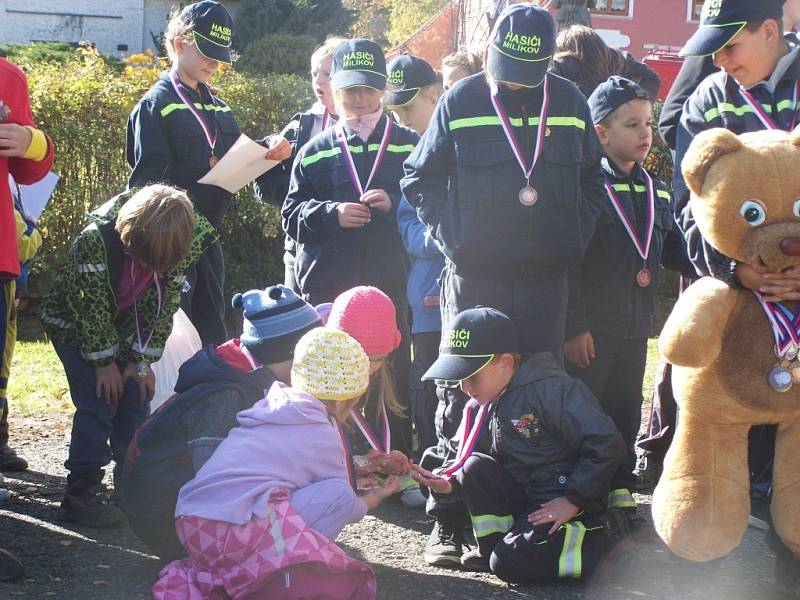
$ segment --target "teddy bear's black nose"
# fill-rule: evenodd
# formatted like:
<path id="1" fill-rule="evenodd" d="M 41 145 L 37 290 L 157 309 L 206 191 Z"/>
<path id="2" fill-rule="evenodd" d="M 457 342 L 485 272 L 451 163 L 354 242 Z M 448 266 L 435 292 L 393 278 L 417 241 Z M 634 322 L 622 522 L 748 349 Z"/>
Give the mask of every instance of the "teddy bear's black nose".
<path id="1" fill-rule="evenodd" d="M 785 255 L 792 256 L 800 256 L 800 236 L 793 236 L 791 237 L 783 238 L 780 242 L 779 246 L 781 250 Z"/>

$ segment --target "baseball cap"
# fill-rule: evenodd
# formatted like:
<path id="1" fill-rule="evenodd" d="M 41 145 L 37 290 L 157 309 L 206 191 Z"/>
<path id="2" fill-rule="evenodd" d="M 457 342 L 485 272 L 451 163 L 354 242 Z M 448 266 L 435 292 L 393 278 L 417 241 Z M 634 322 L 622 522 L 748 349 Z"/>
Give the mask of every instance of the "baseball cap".
<path id="1" fill-rule="evenodd" d="M 517 329 L 509 317 L 496 309 L 487 307 L 478 307 L 462 311 L 451 322 L 447 329 L 443 330 L 438 358 L 422 377 L 423 380 L 463 381 L 478 372 L 489 363 L 496 354 L 505 353 L 519 353 L 520 349 Z"/>
<path id="2" fill-rule="evenodd" d="M 526 4 L 515 4 L 504 10 L 496 22 L 489 39 L 489 44 L 487 54 L 486 71 L 495 81 L 516 84 L 525 87 L 537 87 L 543 82 L 555 49 L 556 31 L 554 20 L 546 10 Z"/>
<path id="3" fill-rule="evenodd" d="M 356 38 L 347 40 L 340 44 L 333 56 L 331 72 L 331 82 L 333 87 L 337 89 L 344 89 L 357 86 L 365 86 L 381 91 L 385 90 L 387 77 L 385 59 L 383 51 L 376 43 L 364 38 Z"/>
<path id="4" fill-rule="evenodd" d="M 719 51 L 741 32 L 748 23 L 782 18 L 784 0 L 705 0 L 702 9 L 699 28 L 686 43 L 680 53 L 683 56 L 695 55 L 704 56 L 713 54 Z"/>
<path id="5" fill-rule="evenodd" d="M 387 66 L 388 78 L 388 89 L 384 96 L 384 104 L 388 106 L 403 106 L 414 100 L 422 88 L 438 81 L 435 71 L 428 62 L 421 58 L 410 54 L 403 54 L 389 61 Z"/>
<path id="6" fill-rule="evenodd" d="M 646 91 L 636 83 L 628 79 L 618 76 L 611 76 L 608 80 L 600 84 L 588 98 L 588 103 L 593 124 L 597 124 L 625 103 L 635 99 L 651 100 Z"/>
<path id="7" fill-rule="evenodd" d="M 211 0 L 204 0 L 185 7 L 179 16 L 184 23 L 193 23 L 193 31 L 195 43 L 199 52 L 208 58 L 226 63 L 231 63 L 231 53 L 233 20 L 227 9 L 221 3 Z"/>

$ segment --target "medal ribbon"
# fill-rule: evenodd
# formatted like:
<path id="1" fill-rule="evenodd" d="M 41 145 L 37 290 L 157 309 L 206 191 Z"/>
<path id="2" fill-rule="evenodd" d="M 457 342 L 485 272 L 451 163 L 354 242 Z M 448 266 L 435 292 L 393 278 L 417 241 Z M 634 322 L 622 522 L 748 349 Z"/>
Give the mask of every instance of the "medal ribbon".
<path id="1" fill-rule="evenodd" d="M 327 108 L 324 111 L 322 119 L 321 127 L 321 131 L 323 131 L 327 129 L 329 122 L 330 118 L 330 114 Z"/>
<path id="2" fill-rule="evenodd" d="M 365 185 L 362 185 L 351 154 L 343 126 L 337 124 L 336 129 L 337 139 L 340 145 L 351 180 L 360 197 L 368 190 L 374 176 L 378 170 L 386 151 L 389 141 L 392 129 L 392 120 L 387 118 L 383 136 L 370 173 Z"/>
<path id="3" fill-rule="evenodd" d="M 654 228 L 655 214 L 655 197 L 654 182 L 645 169 L 640 169 L 647 186 L 647 207 L 646 240 L 644 243 L 640 240 L 636 231 L 636 227 L 625 211 L 620 200 L 614 191 L 608 178 L 604 173 L 604 186 L 608 196 L 615 210 L 633 243 L 642 259 L 646 261 L 648 256 Z"/>
<path id="4" fill-rule="evenodd" d="M 502 128 L 514 154 L 529 184 L 531 175 L 543 149 L 545 136 L 547 128 L 546 124 L 550 100 L 548 88 L 548 79 L 546 76 L 543 83 L 543 96 L 537 131 L 537 139 L 530 167 L 527 166 L 522 150 L 514 133 L 508 116 L 500 100 L 496 81 L 490 81 L 490 97 L 495 111 L 501 123 Z"/>
<path id="5" fill-rule="evenodd" d="M 776 123 L 769 115 L 758 100 L 747 90 L 740 88 L 740 93 L 744 100 L 749 105 L 766 129 L 771 130 L 778 130 L 782 129 Z M 795 83 L 792 98 L 792 106 L 793 114 L 791 123 L 787 131 L 792 131 L 796 127 L 798 118 L 798 101 L 800 85 L 800 80 Z"/>
<path id="6" fill-rule="evenodd" d="M 176 72 L 173 69 L 170 73 L 170 79 L 173 87 L 176 93 L 187 106 L 201 127 L 211 149 L 213 155 L 217 139 L 217 131 L 212 134 L 209 128 L 189 97 L 181 91 L 182 85 L 177 76 Z M 213 95 L 210 94 L 212 103 L 214 105 Z"/>
<path id="7" fill-rule="evenodd" d="M 134 305 L 133 303 L 137 338 L 141 354 L 144 354 L 151 340 L 154 333 L 162 305 L 162 288 L 157 274 L 153 271 L 153 277 L 157 292 L 157 310 L 153 326 L 145 342 L 142 342 L 142 331 L 138 315 L 137 300 L 134 300 Z M 131 260 L 131 275 L 133 278 L 133 263 Z"/>
<path id="8" fill-rule="evenodd" d="M 355 410 L 350 413 L 354 421 L 365 438 L 371 447 L 378 452 L 389 453 L 391 449 L 391 436 L 386 408 L 382 401 L 380 408 L 380 413 L 383 442 L 382 445 L 378 436 L 374 433 L 364 417 L 360 412 Z"/>
<path id="9" fill-rule="evenodd" d="M 481 406 L 472 398 L 465 406 L 463 411 L 460 440 L 455 463 L 438 473 L 446 478 L 450 478 L 461 468 L 472 453 L 479 439 L 488 411 L 489 404 Z M 473 411 L 475 407 L 479 407 L 475 418 L 475 422 L 471 424 Z"/>
<path id="10" fill-rule="evenodd" d="M 341 425 L 334 419 L 332 419 L 332 423 L 336 428 L 339 435 L 340 441 L 345 457 L 345 462 L 348 478 L 349 481 L 354 491 L 357 491 L 357 484 L 352 461 L 352 454 L 347 437 Z"/>
<path id="11" fill-rule="evenodd" d="M 779 303 L 768 302 L 758 293 L 754 293 L 764 311 L 769 319 L 775 341 L 775 353 L 779 358 L 783 358 L 797 351 L 800 347 L 800 312 L 796 315 L 792 314 L 788 309 Z"/>

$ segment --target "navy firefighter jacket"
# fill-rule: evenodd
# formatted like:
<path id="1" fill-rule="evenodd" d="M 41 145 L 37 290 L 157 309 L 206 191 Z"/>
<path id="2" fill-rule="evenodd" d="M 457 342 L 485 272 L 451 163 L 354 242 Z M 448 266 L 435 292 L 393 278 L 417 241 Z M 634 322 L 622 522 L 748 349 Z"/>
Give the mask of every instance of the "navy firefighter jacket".
<path id="1" fill-rule="evenodd" d="M 282 222 L 285 233 L 297 242 L 296 275 L 302 294 L 314 302 L 332 301 L 339 293 L 358 285 L 374 285 L 391 296 L 403 296 L 406 282 L 408 259 L 398 231 L 396 213 L 401 198 L 400 181 L 403 174 L 403 163 L 418 142 L 418 134 L 394 122 L 387 150 L 368 189 L 385 189 L 392 201 L 392 210 L 387 214 L 373 208 L 370 222 L 361 228 L 343 228 L 339 225 L 337 206 L 343 202 L 359 202 L 359 194 L 351 179 L 336 134 L 337 128 L 331 127 L 315 136 L 299 151 L 293 167 L 291 184 L 282 211 Z M 347 130 L 347 142 L 362 184 L 367 183 L 388 119 L 383 115 L 368 140 L 364 141 Z"/>
<path id="2" fill-rule="evenodd" d="M 130 188 L 156 183 L 162 183 L 186 190 L 196 209 L 211 222 L 215 229 L 219 227 L 234 196 L 220 187 L 196 183 L 210 170 L 211 149 L 202 128 L 184 102 L 174 90 L 168 73 L 164 73 L 133 109 L 127 124 L 126 157 L 132 169 L 128 184 Z M 182 92 L 190 98 L 212 133 L 218 131 L 214 154 L 218 159 L 225 154 L 239 137 L 240 129 L 230 108 L 222 101 L 208 92 L 207 86 L 201 86 L 202 94 L 182 84 Z"/>
<path id="3" fill-rule="evenodd" d="M 700 132 L 717 127 L 725 128 L 738 135 L 765 129 L 752 107 L 746 102 L 739 85 L 732 76 L 721 71 L 709 75 L 686 100 L 676 135 L 676 146 L 674 184 L 676 217 L 686 237 L 689 255 L 700 275 L 710 275 L 724 281 L 730 285 L 738 287 L 734 274 L 735 262 L 708 244 L 698 229 L 692 215 L 688 192 L 679 167 L 690 144 Z M 800 76 L 800 52 L 795 34 L 788 34 L 786 38 L 791 51 L 781 58 L 769 79 L 750 88 L 749 92 L 779 128 L 787 131 L 798 125 L 795 88 Z"/>
<path id="4" fill-rule="evenodd" d="M 531 185 L 538 191 L 538 202 L 531 207 L 522 206 L 518 196 L 525 183 L 523 171 L 515 157 L 491 102 L 489 87 L 484 74 L 479 73 L 456 83 L 439 103 L 419 145 L 406 162 L 402 187 L 405 196 L 442 246 L 443 252 L 461 271 L 496 273 L 533 264 L 548 267 L 564 267 L 579 264 L 593 229 L 597 203 L 603 191 L 600 164 L 602 153 L 594 131 L 585 98 L 573 83 L 551 73 L 547 73 L 550 99 L 543 150 L 531 177 Z M 540 87 L 530 90 L 499 93 L 529 165 L 533 155 L 543 91 Z"/>
<path id="5" fill-rule="evenodd" d="M 688 259 L 680 231 L 673 217 L 670 194 L 662 181 L 653 177 L 654 195 L 654 226 L 646 262 L 639 254 L 613 204 L 610 196 L 606 194 L 597 220 L 595 232 L 580 266 L 570 270 L 570 280 L 567 325 L 567 337 L 590 331 L 599 332 L 627 339 L 648 337 L 651 333 L 651 319 L 655 310 L 659 267 L 661 265 L 694 277 L 694 270 Z M 629 176 L 608 158 L 603 158 L 602 165 L 605 176 L 630 223 L 635 225 L 638 240 L 645 241 L 648 215 L 648 194 L 642 166 L 637 165 Z M 652 276 L 650 284 L 643 288 L 636 283 L 636 274 L 645 266 Z"/>

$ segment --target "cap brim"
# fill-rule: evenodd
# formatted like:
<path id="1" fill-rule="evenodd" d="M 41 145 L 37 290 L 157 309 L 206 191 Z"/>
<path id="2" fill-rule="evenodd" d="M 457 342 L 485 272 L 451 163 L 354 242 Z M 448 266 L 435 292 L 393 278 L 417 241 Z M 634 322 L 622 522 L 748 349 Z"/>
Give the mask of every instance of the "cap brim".
<path id="1" fill-rule="evenodd" d="M 384 105 L 397 107 L 406 105 L 413 101 L 417 96 L 421 90 L 421 88 L 413 88 L 402 90 L 386 92 L 384 95 Z"/>
<path id="2" fill-rule="evenodd" d="M 386 76 L 376 72 L 355 70 L 349 71 L 339 71 L 333 75 L 331 82 L 332 86 L 337 89 L 345 89 L 360 86 L 369 87 L 380 91 L 384 91 L 386 86 Z"/>
<path id="3" fill-rule="evenodd" d="M 465 356 L 441 354 L 421 378 L 423 380 L 445 380 L 453 382 L 459 382 L 469 378 L 479 371 L 489 363 L 494 356 L 493 354 L 472 356 Z"/>
<path id="4" fill-rule="evenodd" d="M 701 25 L 691 38 L 686 43 L 680 52 L 680 56 L 707 56 L 718 52 L 728 44 L 747 24 L 747 22 L 738 22 L 725 25 Z"/>
<path id="5" fill-rule="evenodd" d="M 222 46 L 206 39 L 196 34 L 195 37 L 195 44 L 199 52 L 205 57 L 209 59 L 228 64 L 231 64 L 231 56 L 230 47 Z"/>
<path id="6" fill-rule="evenodd" d="M 519 59 L 504 53 L 494 46 L 490 46 L 487 54 L 486 71 L 495 81 L 513 84 L 529 88 L 535 88 L 542 84 L 549 67 L 552 55 L 538 59 Z"/>

